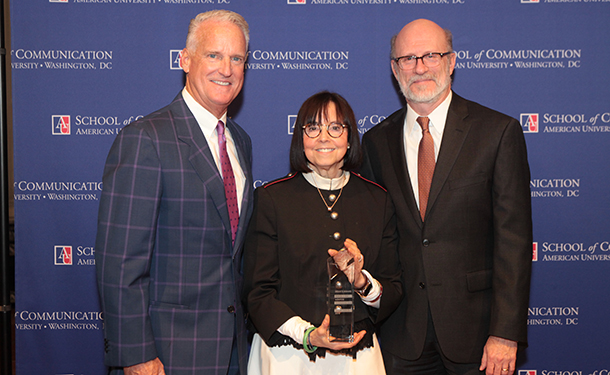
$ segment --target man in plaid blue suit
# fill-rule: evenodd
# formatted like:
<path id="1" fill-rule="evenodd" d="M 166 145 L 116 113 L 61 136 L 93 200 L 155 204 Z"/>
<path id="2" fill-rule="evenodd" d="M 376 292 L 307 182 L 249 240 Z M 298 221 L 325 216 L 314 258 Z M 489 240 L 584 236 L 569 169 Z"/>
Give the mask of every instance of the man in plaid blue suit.
<path id="1" fill-rule="evenodd" d="M 169 105 L 125 127 L 117 137 L 109 153 L 104 171 L 96 244 L 97 277 L 105 323 L 106 363 L 112 373 L 157 375 L 162 374 L 245 374 L 248 350 L 243 312 L 240 300 L 242 244 L 252 208 L 251 142 L 247 133 L 227 116 L 227 108 L 242 88 L 249 37 L 248 25 L 241 15 L 227 11 L 211 11 L 198 15 L 191 23 L 180 62 L 186 74 L 186 86 Z M 232 229 L 220 162 L 221 156 L 217 126 L 224 124 L 227 152 L 222 156 L 226 162 L 227 153 L 234 174 L 239 216 L 237 227 Z"/>

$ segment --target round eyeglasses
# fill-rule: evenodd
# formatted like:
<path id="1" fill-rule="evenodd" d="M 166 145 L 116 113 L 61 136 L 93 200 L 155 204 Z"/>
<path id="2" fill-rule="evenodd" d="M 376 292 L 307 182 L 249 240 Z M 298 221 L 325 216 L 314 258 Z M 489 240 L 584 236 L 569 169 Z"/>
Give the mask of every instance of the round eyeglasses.
<path id="1" fill-rule="evenodd" d="M 343 133 L 346 125 L 340 123 L 332 122 L 327 125 L 314 122 L 303 126 L 304 131 L 306 135 L 310 138 L 314 138 L 318 137 L 321 133 L 322 127 L 326 127 L 328 133 L 330 137 L 335 138 L 340 137 Z"/>
<path id="2" fill-rule="evenodd" d="M 399 68 L 404 70 L 416 68 L 415 67 L 417 64 L 417 60 L 421 59 L 422 63 L 427 67 L 430 68 L 438 66 L 445 55 L 449 55 L 453 53 L 452 51 L 440 53 L 441 52 L 432 52 L 418 57 L 414 55 L 408 56 L 403 56 L 391 59 L 397 64 Z"/>

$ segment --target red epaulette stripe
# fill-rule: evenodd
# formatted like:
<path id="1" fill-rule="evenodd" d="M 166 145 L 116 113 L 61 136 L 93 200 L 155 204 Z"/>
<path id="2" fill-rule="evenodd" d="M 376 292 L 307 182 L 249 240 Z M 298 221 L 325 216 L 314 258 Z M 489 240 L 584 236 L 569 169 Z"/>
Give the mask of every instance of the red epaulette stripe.
<path id="1" fill-rule="evenodd" d="M 386 192 L 387 192 L 387 189 L 386 189 L 382 186 L 375 182 L 367 179 L 362 176 L 359 174 L 355 172 L 350 172 L 354 175 L 357 176 L 365 181 L 366 181 L 377 186 Z"/>
<path id="2" fill-rule="evenodd" d="M 291 173 L 285 177 L 269 182 L 262 187 L 265 188 L 266 188 L 277 183 L 282 182 L 293 178 L 298 174 L 296 173 Z"/>

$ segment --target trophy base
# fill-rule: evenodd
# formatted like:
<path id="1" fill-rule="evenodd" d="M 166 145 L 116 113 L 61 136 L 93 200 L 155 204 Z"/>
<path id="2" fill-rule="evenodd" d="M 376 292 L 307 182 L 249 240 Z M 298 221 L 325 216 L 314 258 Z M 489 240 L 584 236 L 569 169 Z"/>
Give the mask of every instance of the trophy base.
<path id="1" fill-rule="evenodd" d="M 353 335 L 342 336 L 346 333 L 341 332 L 345 330 L 341 329 L 333 330 L 333 327 L 329 327 L 329 336 L 328 338 L 330 342 L 342 342 L 351 343 L 355 340 Z M 333 334 L 333 331 L 340 331 L 337 333 Z"/>

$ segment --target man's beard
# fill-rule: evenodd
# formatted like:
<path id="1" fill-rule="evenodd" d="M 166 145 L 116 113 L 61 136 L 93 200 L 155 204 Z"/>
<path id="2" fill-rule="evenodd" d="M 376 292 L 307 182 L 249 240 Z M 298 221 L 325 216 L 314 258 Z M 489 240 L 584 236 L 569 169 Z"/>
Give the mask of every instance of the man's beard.
<path id="1" fill-rule="evenodd" d="M 411 103 L 431 103 L 436 101 L 445 91 L 451 85 L 451 78 L 449 72 L 449 66 L 447 66 L 446 72 L 440 72 L 439 76 L 429 73 L 421 75 L 412 76 L 404 87 L 402 84 L 399 85 L 402 92 L 407 101 Z M 416 80 L 427 79 L 431 80 L 436 84 L 432 91 L 415 92 L 409 89 Z"/>

